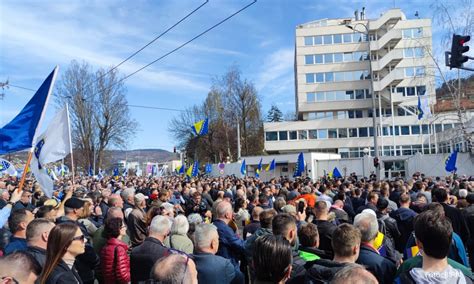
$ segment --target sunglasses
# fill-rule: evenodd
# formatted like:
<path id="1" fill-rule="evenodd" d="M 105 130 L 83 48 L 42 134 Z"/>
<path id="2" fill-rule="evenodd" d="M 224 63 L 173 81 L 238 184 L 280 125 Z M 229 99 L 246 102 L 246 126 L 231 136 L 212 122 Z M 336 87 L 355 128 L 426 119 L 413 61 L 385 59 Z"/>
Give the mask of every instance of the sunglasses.
<path id="1" fill-rule="evenodd" d="M 76 240 L 83 242 L 85 241 L 85 236 L 84 235 L 80 235 L 80 236 L 75 237 L 71 240 L 73 241 L 77 241 Z"/>

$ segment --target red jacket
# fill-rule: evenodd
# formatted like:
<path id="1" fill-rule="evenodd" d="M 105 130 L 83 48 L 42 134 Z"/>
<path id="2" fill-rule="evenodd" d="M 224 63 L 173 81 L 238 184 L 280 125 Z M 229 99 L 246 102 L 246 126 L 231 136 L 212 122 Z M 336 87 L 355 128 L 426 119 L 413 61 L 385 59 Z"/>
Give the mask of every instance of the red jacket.
<path id="1" fill-rule="evenodd" d="M 130 271 L 130 259 L 127 253 L 128 247 L 125 243 L 116 238 L 112 238 L 107 241 L 106 245 L 102 248 L 101 253 L 101 265 L 104 282 L 106 284 L 126 283 L 130 282 L 131 278 Z"/>

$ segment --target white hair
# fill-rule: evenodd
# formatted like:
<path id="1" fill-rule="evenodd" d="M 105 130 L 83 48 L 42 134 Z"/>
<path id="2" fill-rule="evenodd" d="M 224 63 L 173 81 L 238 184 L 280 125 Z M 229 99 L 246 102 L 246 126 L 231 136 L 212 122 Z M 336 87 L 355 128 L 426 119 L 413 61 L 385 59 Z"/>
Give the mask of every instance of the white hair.
<path id="1" fill-rule="evenodd" d="M 149 228 L 150 234 L 154 234 L 165 235 L 170 231 L 172 224 L 172 222 L 168 217 L 159 215 L 153 218 Z"/>
<path id="2" fill-rule="evenodd" d="M 189 224 L 187 218 L 183 215 L 179 215 L 175 217 L 173 223 L 171 227 L 171 234 L 179 234 L 184 235 L 188 232 L 189 228 Z"/>
<path id="3" fill-rule="evenodd" d="M 223 201 L 221 201 L 217 206 L 216 210 L 217 216 L 218 218 L 225 217 L 225 214 L 230 211 L 232 211 L 232 206 L 229 202 Z"/>
<path id="4" fill-rule="evenodd" d="M 202 216 L 197 213 L 194 213 L 190 214 L 187 218 L 189 223 L 192 224 L 201 224 L 203 221 Z"/>
<path id="5" fill-rule="evenodd" d="M 363 212 L 355 216 L 354 221 L 354 226 L 358 228 L 361 232 L 361 241 L 363 242 L 367 242 L 371 241 L 376 238 L 376 237 L 378 233 L 378 224 L 376 216 L 372 214 L 367 212 Z"/>
<path id="6" fill-rule="evenodd" d="M 196 226 L 194 234 L 194 242 L 195 248 L 199 249 L 198 250 L 202 249 L 209 248 L 211 243 L 213 239 L 217 237 L 218 239 L 218 234 L 217 229 L 214 225 L 205 223 L 203 223 L 196 225 Z"/>
<path id="7" fill-rule="evenodd" d="M 122 197 L 124 201 L 128 200 L 129 196 L 134 196 L 135 192 L 135 189 L 132 187 L 124 189 L 121 193 L 121 197 Z"/>

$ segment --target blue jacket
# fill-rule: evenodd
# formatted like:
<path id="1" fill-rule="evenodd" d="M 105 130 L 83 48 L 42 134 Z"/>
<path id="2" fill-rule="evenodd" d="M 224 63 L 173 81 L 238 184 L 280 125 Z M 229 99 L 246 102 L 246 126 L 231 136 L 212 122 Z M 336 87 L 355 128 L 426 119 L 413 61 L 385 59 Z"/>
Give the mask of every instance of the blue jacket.
<path id="1" fill-rule="evenodd" d="M 236 234 L 227 224 L 220 220 L 215 220 L 213 224 L 217 227 L 219 238 L 219 245 L 218 252 L 215 254 L 221 256 L 230 260 L 234 266 L 238 266 L 239 261 L 244 254 L 244 241 L 237 236 Z"/>
<path id="2" fill-rule="evenodd" d="M 11 254 L 12 253 L 16 251 L 25 251 L 27 248 L 27 243 L 26 239 L 14 237 L 13 235 L 12 237 L 11 235 L 9 244 L 5 247 L 4 251 L 5 255 Z"/>
<path id="3" fill-rule="evenodd" d="M 387 283 L 393 283 L 395 276 L 396 272 L 396 268 L 395 263 L 388 259 L 380 255 L 377 251 L 370 247 L 362 244 L 360 248 L 359 258 L 357 259 L 356 263 L 366 266 L 369 271 L 374 275 L 381 284 Z"/>
<path id="4" fill-rule="evenodd" d="M 192 255 L 194 260 L 198 274 L 198 283 L 215 284 L 239 284 L 244 283 L 244 277 L 242 273 L 238 268 L 234 266 L 230 260 L 219 256 L 208 253 L 200 253 Z"/>

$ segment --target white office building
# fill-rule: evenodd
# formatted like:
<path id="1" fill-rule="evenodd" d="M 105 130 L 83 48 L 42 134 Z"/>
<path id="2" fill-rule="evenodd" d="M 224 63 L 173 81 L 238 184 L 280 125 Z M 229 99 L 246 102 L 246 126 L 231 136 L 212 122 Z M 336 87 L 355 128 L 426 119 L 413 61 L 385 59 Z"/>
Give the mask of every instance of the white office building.
<path id="1" fill-rule="evenodd" d="M 377 19 L 369 20 L 358 14 L 355 18 L 323 19 L 296 26 L 295 61 L 295 99 L 298 121 L 292 121 L 264 124 L 265 136 L 265 149 L 269 154 L 300 152 L 319 152 L 338 153 L 343 158 L 358 158 L 369 152 L 374 156 L 374 142 L 373 115 L 376 119 L 377 137 L 380 156 L 414 155 L 417 151 L 425 154 L 438 152 L 435 134 L 445 130 L 457 127 L 456 116 L 444 116 L 442 120 L 435 117 L 419 120 L 417 114 L 418 96 L 429 99 L 430 106 L 436 103 L 435 88 L 435 65 L 430 55 L 432 51 L 432 31 L 430 19 L 408 19 L 400 9 L 393 9 L 387 11 Z"/>

